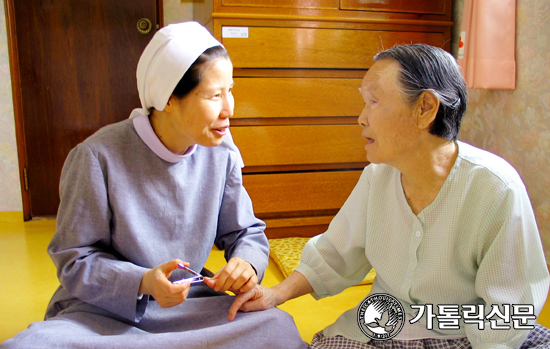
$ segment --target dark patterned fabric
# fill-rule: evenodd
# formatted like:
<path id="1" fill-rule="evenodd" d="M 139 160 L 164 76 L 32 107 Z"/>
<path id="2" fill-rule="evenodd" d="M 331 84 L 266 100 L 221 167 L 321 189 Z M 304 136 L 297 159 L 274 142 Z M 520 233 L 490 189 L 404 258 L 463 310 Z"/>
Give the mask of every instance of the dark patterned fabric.
<path id="1" fill-rule="evenodd" d="M 410 340 L 401 340 L 371 341 L 368 343 L 363 343 L 340 336 L 330 337 L 325 337 L 321 331 L 315 335 L 309 347 L 311 349 L 470 349 L 472 348 L 467 338 L 463 338 L 454 340 L 434 339 Z M 550 349 L 550 329 L 537 324 L 533 330 L 531 330 L 527 339 L 519 349 Z"/>

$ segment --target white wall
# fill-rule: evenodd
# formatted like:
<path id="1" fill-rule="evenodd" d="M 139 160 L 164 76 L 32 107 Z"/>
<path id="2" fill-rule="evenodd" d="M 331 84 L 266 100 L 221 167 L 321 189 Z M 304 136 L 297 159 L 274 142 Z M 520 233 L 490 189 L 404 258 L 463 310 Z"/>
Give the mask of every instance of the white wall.
<path id="1" fill-rule="evenodd" d="M 15 127 L 11 85 L 7 36 L 5 16 L 4 2 L 0 7 L 0 212 L 15 211 L 22 211 L 22 204 L 19 174 L 19 170 L 15 132 Z"/>
<path id="2" fill-rule="evenodd" d="M 164 24 L 167 25 L 173 23 L 181 22 L 185 21 L 189 21 L 193 19 L 193 4 L 191 0 L 186 1 L 178 0 L 163 0 L 164 12 Z"/>

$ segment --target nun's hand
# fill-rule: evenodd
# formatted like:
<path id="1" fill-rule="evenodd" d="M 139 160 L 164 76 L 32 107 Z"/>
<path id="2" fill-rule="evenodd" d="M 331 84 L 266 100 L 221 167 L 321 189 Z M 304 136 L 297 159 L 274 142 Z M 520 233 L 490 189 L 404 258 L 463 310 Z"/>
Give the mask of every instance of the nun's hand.
<path id="1" fill-rule="evenodd" d="M 163 309 L 175 306 L 185 301 L 188 295 L 190 287 L 190 283 L 187 282 L 179 284 L 174 284 L 168 280 L 173 270 L 179 269 L 178 264 L 180 263 L 187 266 L 190 264 L 177 259 L 165 263 L 155 268 L 147 270 L 144 275 L 140 284 L 139 293 L 144 294 L 151 295 Z"/>
<path id="2" fill-rule="evenodd" d="M 258 278 L 254 269 L 251 264 L 238 257 L 234 257 L 229 260 L 230 261 L 211 278 L 205 278 L 204 283 L 215 290 L 221 292 L 230 291 L 238 294 L 246 292 L 252 289 L 258 282 Z"/>

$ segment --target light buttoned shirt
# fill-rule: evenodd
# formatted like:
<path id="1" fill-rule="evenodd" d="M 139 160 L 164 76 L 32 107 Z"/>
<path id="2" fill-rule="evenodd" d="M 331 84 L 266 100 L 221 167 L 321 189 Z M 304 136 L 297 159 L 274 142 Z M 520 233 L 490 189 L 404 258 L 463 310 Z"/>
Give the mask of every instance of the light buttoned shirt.
<path id="1" fill-rule="evenodd" d="M 525 187 L 516 171 L 507 162 L 495 155 L 458 141 L 459 154 L 452 169 L 434 201 L 416 216 L 412 211 L 406 200 L 401 183 L 401 173 L 393 167 L 382 164 L 371 164 L 365 168 L 354 190 L 332 222 L 326 232 L 311 239 L 304 248 L 301 263 L 296 270 L 305 276 L 315 291 L 313 296 L 319 298 L 334 295 L 361 281 L 372 266 L 378 273 L 370 293 L 385 293 L 395 296 L 402 304 L 409 319 L 419 312 L 409 306 L 431 304 L 437 312 L 437 305 L 448 304 L 461 306 L 467 304 L 483 304 L 487 313 L 493 304 L 500 305 L 526 304 L 533 305 L 535 315 L 540 312 L 548 293 L 549 275 L 533 211 Z M 467 337 L 474 348 L 518 348 L 527 336 L 529 330 L 506 330 L 492 329 L 489 320 L 485 318 L 484 329 L 480 330 L 477 324 L 466 324 L 461 319 L 458 330 L 439 330 L 436 320 L 433 330 L 427 330 L 425 319 L 413 324 L 406 321 L 401 336 L 394 339 L 447 338 Z M 362 342 L 368 342 L 369 338 L 362 332 L 357 324 L 357 307 L 343 314 L 335 323 L 324 330 L 324 336 L 340 335 Z"/>

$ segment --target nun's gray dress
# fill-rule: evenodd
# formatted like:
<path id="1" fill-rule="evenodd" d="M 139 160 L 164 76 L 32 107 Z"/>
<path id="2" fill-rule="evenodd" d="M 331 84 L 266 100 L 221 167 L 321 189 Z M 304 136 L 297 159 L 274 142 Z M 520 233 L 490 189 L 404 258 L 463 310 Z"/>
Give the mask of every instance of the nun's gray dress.
<path id="1" fill-rule="evenodd" d="M 239 313 L 233 322 L 226 320 L 233 297 L 216 292 L 201 283 L 192 287 L 187 300 L 175 307 L 164 309 L 150 296 L 139 297 L 138 290 L 145 270 L 177 258 L 189 262 L 192 269 L 202 269 L 214 244 L 225 251 L 226 259 L 237 256 L 251 263 L 261 279 L 268 264 L 269 247 L 264 232 L 265 224 L 254 216 L 251 200 L 243 187 L 239 155 L 226 143 L 210 148 L 199 146 L 178 163 L 165 162 L 149 148 L 138 135 L 131 119 L 103 128 L 72 150 L 64 165 L 60 185 L 61 204 L 59 208 L 56 233 L 47 249 L 57 268 L 61 285 L 55 293 L 47 309 L 45 321 L 35 322 L 26 330 L 0 345 L 1 349 L 16 348 L 307 348 L 307 344 L 302 341 L 291 316 L 277 308 L 261 312 Z M 177 270 L 170 276 L 173 280 L 188 276 Z"/>

